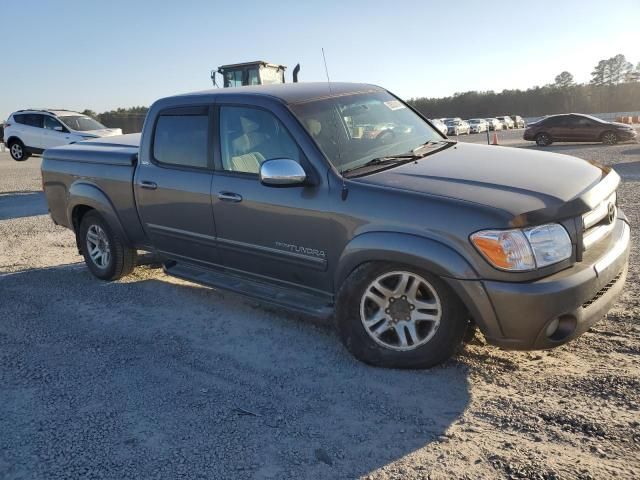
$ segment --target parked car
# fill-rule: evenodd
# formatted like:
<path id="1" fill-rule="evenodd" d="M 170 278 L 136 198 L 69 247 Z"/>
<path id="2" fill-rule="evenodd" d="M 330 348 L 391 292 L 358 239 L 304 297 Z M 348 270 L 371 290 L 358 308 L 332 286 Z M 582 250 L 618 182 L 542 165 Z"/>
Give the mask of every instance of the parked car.
<path id="1" fill-rule="evenodd" d="M 479 133 L 486 132 L 488 128 L 488 124 L 486 120 L 479 118 L 474 118 L 472 119 L 466 120 L 470 127 L 470 133 Z"/>
<path id="2" fill-rule="evenodd" d="M 511 118 L 512 119 L 514 124 L 514 128 L 524 128 L 526 125 L 526 123 L 522 117 L 518 115 L 512 115 Z"/>
<path id="3" fill-rule="evenodd" d="M 621 179 L 614 170 L 570 156 L 523 149 L 505 149 L 445 140 L 419 115 L 386 90 L 372 85 L 332 83 L 330 96 L 324 82 L 219 89 L 166 98 L 152 104 L 142 134 L 87 141 L 45 150 L 42 168 L 43 187 L 53 221 L 73 230 L 90 273 L 103 280 L 114 280 L 134 270 L 137 250 L 156 252 L 167 274 L 335 321 L 340 339 L 355 356 L 370 364 L 391 367 L 428 367 L 446 360 L 459 346 L 472 319 L 490 343 L 513 349 L 553 348 L 585 332 L 607 312 L 622 290 L 627 272 L 630 232 L 626 217 L 616 205 L 616 190 Z M 386 142 L 365 139 L 348 128 L 349 124 L 383 124 L 408 125 Z"/>
<path id="4" fill-rule="evenodd" d="M 487 123 L 490 131 L 498 130 L 502 130 L 504 126 L 502 122 L 496 118 L 486 118 Z"/>
<path id="5" fill-rule="evenodd" d="M 506 129 L 513 129 L 514 127 L 514 123 L 510 116 L 500 116 L 495 118 L 503 124 L 503 128 Z"/>
<path id="6" fill-rule="evenodd" d="M 463 120 L 459 118 L 447 119 L 446 124 L 448 128 L 448 135 L 456 135 L 454 136 L 465 134 L 470 134 L 470 127 L 468 123 Z"/>
<path id="7" fill-rule="evenodd" d="M 11 114 L 6 122 L 3 135 L 4 143 L 8 148 L 13 159 L 17 161 L 24 161 L 33 154 L 41 154 L 45 149 L 53 147 L 76 142 L 93 138 L 121 135 L 122 131 L 118 128 L 108 128 L 91 118 L 80 113 L 64 110 L 21 110 Z"/>
<path id="8" fill-rule="evenodd" d="M 431 119 L 432 124 L 444 135 L 447 135 L 448 131 L 448 128 L 446 124 L 439 119 Z"/>
<path id="9" fill-rule="evenodd" d="M 614 122 L 608 122 L 592 116 L 583 114 L 561 114 L 549 116 L 528 125 L 522 137 L 526 140 L 534 140 L 538 146 L 547 146 L 554 142 L 601 142 L 605 144 L 612 145 L 622 141 L 637 140 L 637 131 L 630 125 Z"/>

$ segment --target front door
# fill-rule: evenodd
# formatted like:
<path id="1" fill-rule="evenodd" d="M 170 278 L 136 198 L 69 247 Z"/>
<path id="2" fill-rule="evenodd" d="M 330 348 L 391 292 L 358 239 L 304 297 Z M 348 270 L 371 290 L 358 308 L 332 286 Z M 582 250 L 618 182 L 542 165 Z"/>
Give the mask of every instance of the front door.
<path id="1" fill-rule="evenodd" d="M 289 158 L 301 163 L 309 176 L 313 171 L 284 123 L 272 112 L 261 108 L 235 105 L 222 105 L 219 109 L 219 156 L 212 186 L 212 198 L 218 237 L 218 247 L 223 265 L 231 271 L 258 279 L 321 291 L 331 291 L 331 284 L 327 270 L 328 245 L 332 236 L 333 226 L 326 213 L 327 181 L 316 174 L 317 180 L 308 185 L 279 188 L 262 185 L 259 179 L 260 164 L 268 159 Z"/>
<path id="2" fill-rule="evenodd" d="M 48 115 L 44 115 L 43 127 L 44 127 L 42 139 L 43 145 L 43 149 L 51 148 L 69 143 L 69 134 L 67 129 L 56 119 Z"/>
<path id="3" fill-rule="evenodd" d="M 156 119 L 153 142 L 148 157 L 140 158 L 134 181 L 136 199 L 144 230 L 154 247 L 163 255 L 176 260 L 206 265 L 218 263 L 215 241 L 216 234 L 210 195 L 213 163 L 209 145 L 209 106 L 174 108 L 160 112 Z"/>

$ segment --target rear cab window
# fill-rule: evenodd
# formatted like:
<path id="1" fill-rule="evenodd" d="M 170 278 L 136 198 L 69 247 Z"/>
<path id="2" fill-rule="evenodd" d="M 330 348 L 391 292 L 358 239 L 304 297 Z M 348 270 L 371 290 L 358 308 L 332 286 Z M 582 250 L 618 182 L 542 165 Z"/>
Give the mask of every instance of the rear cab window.
<path id="1" fill-rule="evenodd" d="M 211 166 L 208 153 L 209 117 L 209 107 L 188 107 L 186 108 L 176 108 L 163 111 L 158 116 L 156 122 L 153 141 L 153 159 L 160 164 L 170 166 L 205 169 Z"/>

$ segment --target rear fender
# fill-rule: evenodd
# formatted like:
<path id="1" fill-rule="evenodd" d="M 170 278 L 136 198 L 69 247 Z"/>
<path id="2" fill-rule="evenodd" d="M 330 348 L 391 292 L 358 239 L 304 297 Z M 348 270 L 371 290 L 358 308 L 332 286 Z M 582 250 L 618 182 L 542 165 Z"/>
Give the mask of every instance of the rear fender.
<path id="1" fill-rule="evenodd" d="M 125 243 L 130 244 L 129 239 L 113 205 L 106 194 L 100 188 L 94 184 L 83 182 L 74 182 L 69 189 L 67 216 L 69 225 L 72 225 L 77 236 L 79 225 L 73 225 L 73 213 L 75 208 L 79 206 L 88 206 L 99 212 L 108 224 Z"/>

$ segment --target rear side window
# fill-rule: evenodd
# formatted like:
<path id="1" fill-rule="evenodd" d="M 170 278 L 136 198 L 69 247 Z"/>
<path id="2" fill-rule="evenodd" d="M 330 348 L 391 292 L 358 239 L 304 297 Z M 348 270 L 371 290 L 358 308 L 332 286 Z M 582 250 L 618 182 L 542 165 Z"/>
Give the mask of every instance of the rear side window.
<path id="1" fill-rule="evenodd" d="M 178 110 L 162 113 L 158 118 L 155 130 L 153 149 L 153 155 L 156 161 L 161 163 L 175 166 L 205 168 L 208 166 L 207 150 L 208 128 L 209 122 L 207 108 L 186 111 L 182 113 Z"/>
<path id="2" fill-rule="evenodd" d="M 19 114 L 14 116 L 16 123 L 39 128 L 43 128 L 43 115 L 37 114 Z"/>
<path id="3" fill-rule="evenodd" d="M 546 127 L 552 127 L 565 126 L 567 122 L 567 117 L 565 116 L 558 116 L 556 117 L 552 117 L 548 119 L 543 121 L 543 125 Z"/>

